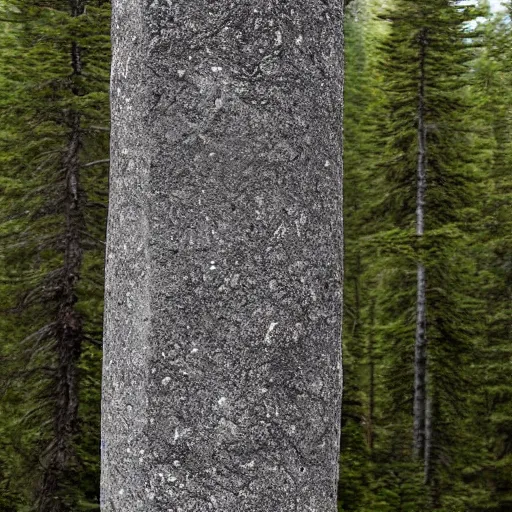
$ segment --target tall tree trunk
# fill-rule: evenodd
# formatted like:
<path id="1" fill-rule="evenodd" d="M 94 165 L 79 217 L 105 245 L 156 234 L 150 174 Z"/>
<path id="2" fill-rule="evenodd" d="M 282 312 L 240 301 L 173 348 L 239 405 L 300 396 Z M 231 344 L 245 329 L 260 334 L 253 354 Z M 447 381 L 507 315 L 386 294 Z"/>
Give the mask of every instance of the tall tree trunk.
<path id="1" fill-rule="evenodd" d="M 371 457 L 373 457 L 374 447 L 375 411 L 375 330 L 375 299 L 372 299 L 370 306 L 370 328 L 368 344 L 369 379 L 369 402 L 368 425 L 368 444 Z"/>
<path id="2" fill-rule="evenodd" d="M 432 482 L 432 469 L 431 458 L 433 428 L 433 411 L 432 396 L 429 394 L 426 401 L 425 428 L 426 426 L 425 445 L 424 468 L 424 481 L 426 485 L 430 485 Z M 427 388 L 428 391 L 428 385 Z"/>
<path id="3" fill-rule="evenodd" d="M 364 347 L 362 341 L 362 337 L 363 327 L 361 317 L 361 277 L 362 273 L 361 256 L 358 250 L 355 257 L 354 280 L 354 315 L 352 333 L 352 339 L 354 343 L 353 352 L 358 362 L 361 361 L 364 354 Z M 357 367 L 360 367 L 358 363 Z"/>
<path id="4" fill-rule="evenodd" d="M 336 511 L 341 394 L 342 218 L 342 1 L 196 0 L 156 1 L 114 0 L 113 9 L 112 126 L 111 189 L 107 248 L 105 342 L 102 420 L 102 508 L 106 511 L 164 510 L 199 511 Z"/>
<path id="5" fill-rule="evenodd" d="M 417 269 L 417 311 L 415 345 L 414 411 L 414 454 L 417 459 L 425 457 L 425 434 L 426 388 L 427 352 L 426 321 L 426 270 L 423 263 L 419 261 Z M 427 130 L 425 116 L 425 92 L 426 83 L 425 66 L 427 42 L 426 30 L 422 29 L 419 36 L 420 40 L 419 65 L 420 69 L 419 82 L 418 129 L 417 195 L 416 224 L 416 233 L 419 238 L 423 237 L 425 226 L 425 200 L 427 184 Z"/>
<path id="6" fill-rule="evenodd" d="M 80 115 L 72 110 L 67 116 L 66 123 L 69 129 L 69 136 L 62 164 L 63 184 L 63 212 L 65 220 L 63 266 L 59 278 L 57 297 L 58 307 L 55 325 L 56 375 L 53 385 L 52 396 L 55 401 L 53 424 L 53 438 L 46 450 L 43 459 L 44 470 L 37 500 L 37 512 L 71 512 L 76 510 L 75 504 L 62 492 L 77 462 L 77 456 L 73 445 L 78 429 L 78 367 L 83 337 L 83 325 L 81 313 L 76 309 L 77 295 L 77 288 L 83 255 L 81 235 L 85 229 L 85 223 L 83 211 L 83 193 L 80 182 L 80 154 L 81 142 Z M 80 48 L 76 43 L 72 43 L 71 51 L 72 77 L 81 74 Z M 73 0 L 70 4 L 71 14 L 76 17 L 83 12 L 83 5 Z M 79 94 L 78 89 L 72 86 L 72 94 Z"/>

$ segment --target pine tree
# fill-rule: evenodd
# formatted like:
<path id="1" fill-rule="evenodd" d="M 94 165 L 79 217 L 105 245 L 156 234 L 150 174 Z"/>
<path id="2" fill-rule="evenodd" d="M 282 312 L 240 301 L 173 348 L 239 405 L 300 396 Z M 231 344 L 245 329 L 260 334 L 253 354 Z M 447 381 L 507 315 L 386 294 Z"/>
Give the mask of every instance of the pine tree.
<path id="1" fill-rule="evenodd" d="M 87 6 L 79 1 L 43 3 L 13 0 L 3 4 L 3 18 L 8 21 L 2 52 L 3 71 L 1 117 L 3 129 L 1 138 L 3 199 L 0 205 L 1 231 L 5 242 L 0 261 L 2 309 L 6 314 L 0 326 L 3 342 L 1 352 L 5 367 L 0 427 L 5 444 L 1 454 L 2 484 L 16 510 L 77 511 L 98 501 L 99 368 L 100 354 L 97 345 L 101 331 L 101 313 L 103 241 L 108 143 L 108 105 L 109 5 Z"/>
<path id="2" fill-rule="evenodd" d="M 391 2 L 381 20 L 381 47 L 371 43 L 363 56 L 382 55 L 382 82 L 372 82 L 369 89 L 382 91 L 387 102 L 383 113 L 375 97 L 365 96 L 368 77 L 362 77 L 352 59 L 361 64 L 358 34 L 365 29 L 356 9 L 354 29 L 347 27 L 346 179 L 361 196 L 346 194 L 346 304 L 345 336 L 346 372 L 353 377 L 347 387 L 341 459 L 340 504 L 343 510 L 395 511 L 399 510 L 504 511 L 510 508 L 510 356 L 509 224 L 510 220 L 510 23 L 506 15 L 494 17 L 483 3 L 478 10 L 451 2 Z M 420 442 L 421 457 L 414 463 L 413 450 L 414 357 L 413 342 L 417 325 L 418 261 L 425 269 L 426 326 L 425 398 L 421 407 L 425 436 Z M 425 231 L 416 236 L 419 141 L 426 147 Z M 424 124 L 420 130 L 421 50 L 424 46 Z M 476 28 L 467 19 L 480 15 L 492 20 Z M 360 136 L 366 132 L 381 134 L 375 140 Z M 373 435 L 365 438 L 370 424 Z"/>
<path id="3" fill-rule="evenodd" d="M 364 501 L 365 491 L 369 483 L 369 449 L 366 437 L 367 433 L 365 425 L 367 419 L 364 387 L 365 367 L 364 363 L 365 343 L 364 309 L 365 293 L 363 281 L 363 259 L 357 241 L 357 235 L 362 226 L 361 217 L 361 209 L 365 202 L 364 191 L 366 167 L 368 163 L 364 157 L 364 118 L 368 106 L 369 92 L 368 88 L 362 87 L 363 77 L 367 76 L 365 28 L 360 19 L 366 15 L 366 6 L 355 0 L 347 11 L 345 26 L 345 62 L 347 79 L 345 83 L 344 161 L 345 177 L 344 214 L 345 258 L 344 309 L 343 363 L 344 383 L 343 413 L 342 418 L 339 493 L 339 509 L 345 511 L 359 510 Z"/>
<path id="4" fill-rule="evenodd" d="M 345 184 L 344 207 L 345 262 L 344 309 L 344 399 L 342 423 L 339 492 L 341 510 L 361 510 L 365 505 L 372 476 L 371 459 L 374 446 L 375 432 L 375 335 L 373 331 L 372 312 L 370 307 L 372 282 L 368 270 L 370 259 L 361 241 L 370 226 L 375 225 L 371 221 L 367 206 L 373 199 L 373 189 L 367 185 L 375 178 L 374 169 L 377 125 L 373 122 L 381 102 L 371 46 L 379 31 L 375 18 L 375 5 L 371 2 L 356 0 L 349 7 L 345 24 L 346 58 L 344 145 L 344 180 Z"/>
<path id="5" fill-rule="evenodd" d="M 510 17 L 503 14 L 492 16 L 488 13 L 486 22 L 482 26 L 482 45 L 479 57 L 475 65 L 474 93 L 480 100 L 480 114 L 491 131 L 494 143 L 486 170 L 485 197 L 476 253 L 481 279 L 481 293 L 485 303 L 485 334 L 481 346 L 481 357 L 478 365 L 483 391 L 473 402 L 475 424 L 487 450 L 487 456 L 480 464 L 479 471 L 470 473 L 473 482 L 491 494 L 485 504 L 488 511 L 505 512 L 512 507 L 512 399 L 512 347 L 511 343 L 512 321 L 512 239 L 510 235 L 512 228 L 512 114 L 510 108 L 512 101 L 512 78 L 511 53 L 512 30 L 510 24 Z M 510 2 L 507 9 L 512 12 Z"/>
<path id="6" fill-rule="evenodd" d="M 390 25 L 390 33 L 383 46 L 382 53 L 389 114 L 387 144 L 383 169 L 386 173 L 388 191 L 379 207 L 394 229 L 379 236 L 396 254 L 387 263 L 387 296 L 383 313 L 389 324 L 388 339 L 393 341 L 394 360 L 390 366 L 389 382 L 395 419 L 401 410 L 405 428 L 396 431 L 395 442 L 402 438 L 398 460 L 408 461 L 412 454 L 423 462 L 425 482 L 429 485 L 430 508 L 441 509 L 444 495 L 450 491 L 450 479 L 455 467 L 458 418 L 464 414 L 466 380 L 464 369 L 472 349 L 471 334 L 476 326 L 471 320 L 474 305 L 463 277 L 465 272 L 471 271 L 471 263 L 462 258 L 465 243 L 464 228 L 469 209 L 476 204 L 474 162 L 475 155 L 466 148 L 471 147 L 471 120 L 466 91 L 468 66 L 472 53 L 467 26 L 469 10 L 447 1 L 419 2 L 398 0 L 384 17 Z M 414 432 L 413 454 L 405 441 L 411 419 Z M 416 330 L 415 354 L 410 342 Z M 414 387 L 408 383 L 414 368 Z"/>

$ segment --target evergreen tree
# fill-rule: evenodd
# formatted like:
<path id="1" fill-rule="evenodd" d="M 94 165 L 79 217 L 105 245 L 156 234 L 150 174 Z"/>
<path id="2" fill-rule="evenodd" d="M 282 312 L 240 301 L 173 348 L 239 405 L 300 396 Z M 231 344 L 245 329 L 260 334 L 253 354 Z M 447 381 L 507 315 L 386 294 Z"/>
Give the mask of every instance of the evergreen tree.
<path id="1" fill-rule="evenodd" d="M 345 179 L 344 211 L 345 259 L 346 278 L 344 286 L 344 358 L 343 362 L 344 378 L 344 390 L 341 441 L 341 459 L 339 487 L 339 508 L 344 511 L 360 510 L 369 484 L 370 472 L 370 451 L 367 437 L 371 431 L 366 401 L 365 356 L 365 317 L 364 304 L 367 295 L 363 280 L 364 271 L 363 260 L 357 237 L 363 225 L 363 209 L 365 202 L 366 173 L 369 165 L 367 147 L 369 135 L 366 131 L 365 122 L 371 94 L 369 86 L 365 79 L 370 77 L 366 55 L 366 33 L 368 21 L 362 19 L 370 17 L 367 4 L 356 0 L 347 9 L 345 25 L 345 63 L 346 69 L 345 94 L 344 155 Z"/>
<path id="2" fill-rule="evenodd" d="M 74 511 L 89 508 L 98 502 L 99 393 L 102 283 L 107 158 L 108 154 L 108 104 L 109 4 L 87 5 L 78 0 L 46 2 L 13 0 L 3 4 L 3 18 L 7 23 L 2 46 L 2 101 L 0 113 L 3 128 L 0 139 L 2 199 L 0 205 L 1 231 L 4 242 L 0 260 L 2 320 L 0 327 L 3 373 L 0 430 L 4 445 L 0 454 L 1 484 L 13 510 Z"/>
<path id="3" fill-rule="evenodd" d="M 484 392 L 473 400 L 473 420 L 487 451 L 487 457 L 483 459 L 478 472 L 470 473 L 473 485 L 479 485 L 490 493 L 489 499 L 483 504 L 478 502 L 474 510 L 488 510 L 504 512 L 512 508 L 512 346 L 512 172 L 512 113 L 510 109 L 512 102 L 512 28 L 510 24 L 511 5 L 509 1 L 508 12 L 494 16 L 488 15 L 486 22 L 481 25 L 482 45 L 479 57 L 475 65 L 474 93 L 480 100 L 479 110 L 486 124 L 490 128 L 494 142 L 487 167 L 483 205 L 478 244 L 475 251 L 481 278 L 481 291 L 485 304 L 485 334 L 481 346 L 481 355 L 477 367 Z"/>
<path id="4" fill-rule="evenodd" d="M 380 20 L 380 47 L 365 32 L 364 3 L 358 1 L 349 10 L 347 37 L 346 122 L 345 130 L 346 218 L 346 312 L 344 336 L 346 375 L 347 379 L 342 440 L 340 494 L 340 509 L 361 511 L 432 510 L 484 512 L 509 510 L 512 480 L 510 466 L 510 286 L 510 135 L 510 13 L 494 15 L 484 3 L 477 9 L 452 2 L 391 2 Z M 418 262 L 424 267 L 426 310 L 425 358 L 424 399 L 420 410 L 424 425 L 414 433 L 414 340 L 417 327 Z M 421 141 L 425 151 L 424 232 L 417 234 L 418 172 Z M 377 56 L 382 61 L 377 71 L 370 64 L 372 79 L 360 71 Z M 474 29 L 471 17 L 486 16 L 487 21 Z M 421 457 L 415 461 L 413 437 Z M 386 102 L 369 93 L 382 92 Z M 419 102 L 423 91 L 423 113 Z"/>
<path id="5" fill-rule="evenodd" d="M 463 258 L 465 242 L 464 228 L 471 210 L 476 205 L 474 153 L 468 150 L 472 143 L 472 111 L 467 101 L 467 74 L 472 52 L 467 25 L 470 11 L 449 1 L 419 2 L 399 0 L 383 15 L 390 28 L 381 50 L 388 115 L 385 150 L 382 167 L 386 176 L 385 195 L 375 210 L 388 219 L 390 229 L 379 234 L 377 238 L 382 248 L 389 247 L 389 258 L 380 266 L 385 268 L 380 307 L 380 322 L 388 326 L 382 339 L 386 346 L 390 420 L 395 424 L 388 458 L 404 464 L 419 457 L 423 464 L 424 478 L 429 487 L 429 508 L 443 509 L 443 497 L 451 492 L 456 465 L 459 420 L 465 413 L 466 368 L 472 349 L 471 333 L 476 332 L 473 311 L 475 303 L 465 282 L 466 273 L 471 271 L 471 262 Z M 415 350 L 410 341 L 416 337 Z M 408 441 L 408 432 L 415 433 Z M 419 499 L 419 511 L 424 506 Z"/>

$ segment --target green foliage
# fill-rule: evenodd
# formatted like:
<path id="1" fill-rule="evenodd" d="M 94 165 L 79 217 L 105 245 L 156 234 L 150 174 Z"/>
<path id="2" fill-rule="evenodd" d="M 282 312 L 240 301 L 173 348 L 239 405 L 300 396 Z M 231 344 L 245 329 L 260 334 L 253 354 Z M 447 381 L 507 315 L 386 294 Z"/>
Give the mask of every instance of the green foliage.
<path id="1" fill-rule="evenodd" d="M 0 235 L 3 241 L 0 253 L 0 358 L 2 365 L 0 384 L 0 509 L 22 511 L 34 510 L 71 511 L 99 509 L 99 419 L 103 269 L 103 243 L 106 212 L 107 166 L 85 164 L 108 157 L 109 34 L 110 8 L 108 3 L 98 2 L 82 11 L 78 2 L 9 0 L 2 3 L 2 19 L 8 20 L 0 36 L 0 125 Z M 78 417 L 74 418 L 74 405 L 62 400 L 75 401 L 75 384 L 79 399 Z M 69 349 L 72 332 L 76 331 L 75 348 Z"/>
<path id="2" fill-rule="evenodd" d="M 504 14 L 492 14 L 484 1 L 478 7 L 450 0 L 353 0 L 346 3 L 345 214 L 346 253 L 344 345 L 345 382 L 338 510 L 348 512 L 509 512 L 512 508 L 512 103 L 512 65 L 511 2 Z M 109 70 L 109 4 L 101 1 L 88 4 L 82 13 L 80 2 L 8 0 L 0 5 L 4 22 L 0 31 L 0 226 L 0 511 L 47 510 L 38 495 L 51 473 L 46 465 L 57 438 L 59 371 L 62 366 L 57 325 L 61 318 L 69 233 L 78 235 L 81 255 L 71 294 L 73 315 L 81 321 L 79 357 L 65 364 L 78 374 L 78 426 L 67 449 L 70 455 L 53 491 L 53 511 L 99 510 L 99 453 L 103 267 L 107 185 Z M 418 261 L 424 264 L 427 274 L 428 389 L 432 415 L 432 474 L 426 486 L 423 465 L 412 454 L 412 414 Z M 425 235 L 418 237 L 415 229 L 417 200 L 419 33 L 426 33 L 426 110 L 428 161 Z M 79 216 L 69 216 L 69 150 L 75 133 L 79 133 Z M 72 57 L 79 48 L 79 67 Z"/>
<path id="3" fill-rule="evenodd" d="M 442 0 L 427 2 L 396 0 L 381 7 L 369 1 L 355 0 L 348 9 L 346 58 L 345 185 L 346 265 L 344 343 L 346 388 L 341 458 L 340 510 L 509 511 L 512 474 L 510 470 L 511 338 L 510 222 L 512 215 L 510 199 L 511 153 L 511 43 L 510 20 L 501 15 L 493 15 L 488 9 Z M 416 268 L 420 260 L 426 268 L 427 282 L 428 391 L 432 416 L 431 477 L 425 486 L 423 464 L 414 461 L 412 450 L 412 407 L 414 392 L 414 343 L 416 315 Z M 419 76 L 419 35 L 422 31 L 427 34 L 426 62 L 427 186 L 425 235 L 418 239 L 415 230 L 417 191 Z M 479 23 L 468 23 L 478 15 Z"/>

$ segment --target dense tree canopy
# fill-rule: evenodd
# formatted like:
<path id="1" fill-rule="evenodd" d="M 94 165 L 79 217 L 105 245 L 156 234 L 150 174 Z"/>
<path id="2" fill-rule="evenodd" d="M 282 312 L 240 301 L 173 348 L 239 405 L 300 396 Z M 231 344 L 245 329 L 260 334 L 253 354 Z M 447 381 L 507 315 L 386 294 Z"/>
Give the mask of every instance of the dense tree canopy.
<path id="1" fill-rule="evenodd" d="M 339 510 L 361 512 L 438 511 L 453 512 L 507 512 L 512 510 L 512 6 L 509 0 L 498 13 L 485 0 L 476 5 L 450 0 L 352 0 L 346 3 L 345 172 L 345 315 L 343 331 L 345 384 L 340 463 Z M 1 3 L 0 64 L 0 511 L 64 511 L 99 510 L 99 421 L 103 278 L 109 131 L 109 3 L 100 1 L 6 0 Z"/>
<path id="2" fill-rule="evenodd" d="M 358 0 L 351 5 L 347 24 L 346 147 L 346 311 L 344 331 L 346 386 L 342 441 L 340 494 L 341 510 L 376 511 L 398 510 L 503 511 L 510 507 L 509 409 L 510 403 L 510 281 L 506 273 L 511 252 L 506 240 L 511 213 L 507 185 L 510 175 L 510 71 L 511 25 L 506 13 L 493 14 L 487 6 L 445 1 L 426 2 L 394 1 L 384 7 Z M 419 296 L 418 265 L 424 266 L 425 334 L 423 354 L 415 358 Z M 416 409 L 418 364 L 423 364 L 423 403 Z M 424 229 L 418 232 L 418 201 L 422 186 Z M 418 171 L 422 155 L 425 172 L 422 183 Z"/>

